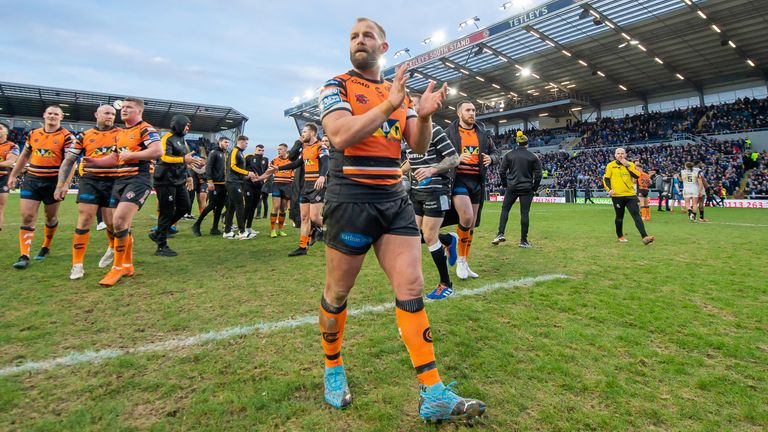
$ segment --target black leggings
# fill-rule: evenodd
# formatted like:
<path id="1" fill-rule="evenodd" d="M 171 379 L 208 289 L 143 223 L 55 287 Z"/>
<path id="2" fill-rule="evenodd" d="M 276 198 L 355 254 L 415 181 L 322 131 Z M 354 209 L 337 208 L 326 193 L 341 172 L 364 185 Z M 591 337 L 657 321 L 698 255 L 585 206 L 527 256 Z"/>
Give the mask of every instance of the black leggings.
<path id="1" fill-rule="evenodd" d="M 259 201 L 261 197 L 261 191 L 262 187 L 261 183 L 255 184 L 249 181 L 244 182 L 245 200 L 245 210 L 244 212 L 245 228 L 251 228 L 252 224 Z"/>
<path id="2" fill-rule="evenodd" d="M 625 212 L 625 208 L 628 209 L 635 223 L 637 229 L 643 238 L 647 236 L 640 212 L 639 205 L 639 199 L 635 196 L 630 196 L 626 197 L 612 197 L 613 206 L 616 216 L 615 221 L 616 233 L 618 237 L 623 237 L 623 220 Z"/>
<path id="3" fill-rule="evenodd" d="M 267 218 L 269 211 L 269 201 L 271 194 L 267 192 L 262 191 L 260 199 L 257 203 L 256 214 L 257 217 L 261 214 L 263 218 Z M 263 209 L 263 214 L 261 213 Z"/>
<path id="4" fill-rule="evenodd" d="M 185 185 L 155 185 L 159 209 L 157 235 L 157 244 L 159 248 L 167 245 L 167 237 L 170 227 L 177 222 L 182 217 L 190 211 L 191 205 L 188 192 Z"/>
<path id="5" fill-rule="evenodd" d="M 238 182 L 239 183 L 226 183 L 227 193 L 227 211 L 225 219 L 225 232 L 231 232 L 232 227 L 233 217 L 236 217 L 238 228 L 240 233 L 244 232 L 244 207 L 243 184 Z"/>
<path id="6" fill-rule="evenodd" d="M 199 216 L 196 222 L 196 225 L 200 226 L 205 217 L 212 211 L 214 212 L 214 218 L 212 226 L 212 230 L 218 229 L 220 218 L 223 210 L 226 204 L 227 196 L 226 188 L 224 184 L 215 184 L 213 189 L 208 191 L 208 197 L 207 206 Z"/>
<path id="7" fill-rule="evenodd" d="M 519 199 L 520 200 L 521 230 L 521 242 L 527 241 L 527 237 L 529 226 L 529 215 L 533 199 L 533 194 L 529 193 L 524 194 L 520 194 L 507 190 L 505 194 L 499 223 L 499 234 L 504 234 L 510 211 L 515 202 Z"/>

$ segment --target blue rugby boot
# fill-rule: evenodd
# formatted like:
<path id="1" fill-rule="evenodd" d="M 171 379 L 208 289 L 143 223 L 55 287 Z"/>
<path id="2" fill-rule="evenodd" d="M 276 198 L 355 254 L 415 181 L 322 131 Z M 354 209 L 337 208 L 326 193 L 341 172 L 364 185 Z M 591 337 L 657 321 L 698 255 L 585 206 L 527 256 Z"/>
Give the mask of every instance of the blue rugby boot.
<path id="1" fill-rule="evenodd" d="M 457 383 L 455 381 L 446 386 L 441 382 L 431 386 L 421 386 L 419 406 L 419 415 L 429 422 L 438 422 L 446 420 L 465 420 L 470 422 L 475 418 L 484 414 L 486 406 L 482 401 L 462 398 L 452 391 L 452 387 Z"/>
<path id="2" fill-rule="evenodd" d="M 329 368 L 326 366 L 324 377 L 324 397 L 326 402 L 333 407 L 339 409 L 345 408 L 351 404 L 351 394 L 349 389 L 343 364 Z"/>

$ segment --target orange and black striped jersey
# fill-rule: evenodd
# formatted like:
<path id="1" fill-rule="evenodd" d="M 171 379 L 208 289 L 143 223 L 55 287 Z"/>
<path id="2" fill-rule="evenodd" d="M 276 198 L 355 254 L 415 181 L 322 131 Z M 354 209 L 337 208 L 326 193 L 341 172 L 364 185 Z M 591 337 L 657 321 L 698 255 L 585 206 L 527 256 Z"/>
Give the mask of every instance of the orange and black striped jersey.
<path id="1" fill-rule="evenodd" d="M 651 180 L 650 175 L 638 169 L 638 170 L 640 174 L 639 178 L 637 180 L 638 189 L 650 189 L 651 184 Z"/>
<path id="2" fill-rule="evenodd" d="M 371 202 L 392 200 L 406 195 L 401 182 L 402 173 L 400 169 L 401 145 L 405 131 L 407 119 L 417 117 L 410 100 L 407 95 L 402 105 L 395 110 L 385 122 L 371 135 L 343 150 L 330 149 L 329 185 L 327 191 L 328 199 L 334 201 Z M 382 80 L 368 80 L 355 71 L 350 71 L 326 82 L 319 96 L 319 103 L 321 120 L 329 113 L 342 110 L 355 115 L 362 115 L 375 108 L 388 98 L 392 83 Z"/>
<path id="3" fill-rule="evenodd" d="M 72 146 L 76 140 L 75 136 L 69 131 L 61 127 L 55 131 L 48 134 L 43 128 L 36 129 L 30 132 L 27 143 L 31 153 L 29 160 L 28 174 L 38 177 L 57 177 L 64 155 L 65 149 Z"/>
<path id="4" fill-rule="evenodd" d="M 468 175 L 480 175 L 480 159 L 479 142 L 476 130 L 474 128 L 470 129 L 465 129 L 460 126 L 458 128 L 461 143 L 460 156 L 467 154 L 471 155 L 469 161 L 465 162 L 461 161 L 456 170 L 457 174 Z"/>
<path id="5" fill-rule="evenodd" d="M 321 158 L 324 158 L 324 164 L 327 163 L 328 149 L 321 141 L 316 141 L 315 143 L 305 146 L 302 150 L 302 158 L 304 162 L 304 183 L 314 183 L 321 175 L 325 175 L 327 174 L 321 171 Z"/>
<path id="6" fill-rule="evenodd" d="M 117 138 L 120 133 L 120 128 L 115 127 L 105 130 L 101 130 L 94 128 L 82 132 L 78 135 L 77 140 L 72 146 L 67 149 L 67 152 L 80 156 L 92 158 L 102 158 L 116 152 Z M 79 172 L 80 176 L 95 177 L 113 177 L 117 172 L 117 167 L 85 167 L 80 163 Z"/>
<path id="7" fill-rule="evenodd" d="M 276 183 L 292 183 L 293 179 L 294 171 L 293 169 L 281 170 L 280 167 L 286 165 L 290 164 L 292 161 L 287 157 L 284 159 L 280 157 L 273 158 L 272 164 L 278 168 L 275 172 L 273 182 Z"/>
<path id="8" fill-rule="evenodd" d="M 18 146 L 14 143 L 9 141 L 0 144 L 0 162 L 4 162 L 8 160 L 9 155 L 14 155 L 18 157 L 20 153 Z M 6 168 L 0 167 L 0 176 L 4 176 L 10 174 L 11 168 L 9 167 Z"/>
<path id="9" fill-rule="evenodd" d="M 160 135 L 153 126 L 143 120 L 130 128 L 120 129 L 117 138 L 117 149 L 118 153 L 125 149 L 132 152 L 136 152 L 144 150 L 149 147 L 152 143 L 160 141 Z M 150 161 L 143 160 L 129 162 L 119 161 L 115 175 L 118 176 L 127 176 L 150 173 Z"/>

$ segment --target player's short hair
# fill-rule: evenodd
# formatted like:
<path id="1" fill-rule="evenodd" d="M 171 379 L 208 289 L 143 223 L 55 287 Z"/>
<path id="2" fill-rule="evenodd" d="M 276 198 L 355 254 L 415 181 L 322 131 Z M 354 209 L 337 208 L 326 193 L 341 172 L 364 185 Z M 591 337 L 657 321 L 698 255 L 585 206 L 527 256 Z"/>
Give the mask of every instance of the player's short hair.
<path id="1" fill-rule="evenodd" d="M 382 40 L 386 40 L 386 33 L 384 29 L 380 24 L 373 20 L 365 17 L 359 17 L 356 19 L 356 23 L 365 22 L 369 22 L 373 24 L 376 28 L 379 34 L 380 37 L 381 35 Z"/>
<path id="2" fill-rule="evenodd" d="M 468 104 L 473 104 L 473 102 L 469 99 L 463 99 L 457 103 L 456 108 L 456 109 L 458 113 L 461 109 L 463 105 Z"/>
<path id="3" fill-rule="evenodd" d="M 287 148 L 288 147 L 287 144 L 283 143 L 281 143 L 277 146 L 279 147 L 283 147 Z"/>
<path id="4" fill-rule="evenodd" d="M 63 113 L 63 109 L 60 105 L 56 104 L 50 104 L 52 105 L 48 105 L 45 109 L 44 112 L 51 108 L 53 108 L 57 109 Z"/>
<path id="5" fill-rule="evenodd" d="M 688 162 L 685 163 L 686 170 L 687 169 L 692 169 L 694 166 L 693 162 L 688 161 Z"/>
<path id="6" fill-rule="evenodd" d="M 217 142 L 220 143 L 224 141 L 230 141 L 230 139 L 226 137 L 219 137 Z"/>
<path id="7" fill-rule="evenodd" d="M 241 135 L 237 137 L 236 141 L 248 141 L 249 139 L 248 137 L 244 135 Z"/>
<path id="8" fill-rule="evenodd" d="M 264 145 L 260 144 L 258 144 L 254 147 L 260 149 L 264 149 Z"/>
<path id="9" fill-rule="evenodd" d="M 136 97 L 126 97 L 122 100 L 125 102 L 131 102 L 135 103 L 138 107 L 142 112 L 145 108 L 145 104 L 144 100 Z"/>
<path id="10" fill-rule="evenodd" d="M 305 127 L 309 128 L 313 133 L 317 134 L 318 132 L 318 126 L 314 123 L 310 123 L 312 122 L 305 124 L 304 128 Z"/>
<path id="11" fill-rule="evenodd" d="M 7 124 L 3 122 L 0 122 L 0 127 L 4 128 L 7 131 L 5 132 L 10 132 L 10 126 Z"/>

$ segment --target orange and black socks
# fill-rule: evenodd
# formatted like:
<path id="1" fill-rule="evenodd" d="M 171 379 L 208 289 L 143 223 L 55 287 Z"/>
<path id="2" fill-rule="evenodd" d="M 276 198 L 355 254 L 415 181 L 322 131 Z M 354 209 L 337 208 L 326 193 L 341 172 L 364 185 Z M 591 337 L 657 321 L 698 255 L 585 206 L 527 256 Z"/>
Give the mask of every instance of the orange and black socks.
<path id="1" fill-rule="evenodd" d="M 114 250 L 115 243 L 114 238 L 114 233 L 109 229 L 106 230 L 106 235 L 108 239 L 108 247 Z"/>
<path id="2" fill-rule="evenodd" d="M 74 265 L 83 264 L 85 255 L 89 241 L 90 235 L 90 229 L 76 229 L 73 239 L 72 248 L 72 264 Z"/>
<path id="3" fill-rule="evenodd" d="M 29 256 L 32 242 L 34 235 L 35 228 L 27 226 L 21 226 L 19 230 L 19 238 L 20 254 L 24 256 Z"/>
<path id="4" fill-rule="evenodd" d="M 459 237 L 458 250 L 458 255 L 465 258 L 468 254 L 468 245 L 471 241 L 470 228 L 464 226 L 458 223 L 457 229 L 457 233 Z"/>
<path id="5" fill-rule="evenodd" d="M 399 331 L 408 351 L 420 383 L 426 386 L 431 386 L 441 381 L 436 364 L 432 336 L 426 311 L 424 307 L 424 301 L 422 297 L 408 300 L 396 300 L 396 318 Z"/>
<path id="6" fill-rule="evenodd" d="M 52 242 L 54 236 L 57 230 L 58 222 L 51 226 L 45 225 L 44 232 L 44 238 L 43 242 L 42 247 L 50 249 Z"/>
<path id="7" fill-rule="evenodd" d="M 474 229 L 471 229 L 469 232 L 469 236 L 466 247 L 466 252 L 465 257 L 469 257 L 471 247 L 474 233 Z"/>
<path id="8" fill-rule="evenodd" d="M 300 237 L 299 248 L 306 249 L 310 240 L 310 238 L 309 236 L 301 235 Z"/>
<path id="9" fill-rule="evenodd" d="M 129 230 L 125 228 L 125 230 L 114 232 L 115 242 L 115 253 L 113 265 L 113 270 L 122 271 L 124 261 L 129 240 Z"/>
<path id="10" fill-rule="evenodd" d="M 341 365 L 343 362 L 341 355 L 341 349 L 347 314 L 347 305 L 346 301 L 340 306 L 335 306 L 331 305 L 325 300 L 324 295 L 321 295 L 321 304 L 319 321 L 322 338 L 322 345 L 325 356 L 325 366 L 329 368 Z"/>
<path id="11" fill-rule="evenodd" d="M 129 229 L 126 239 L 126 249 L 124 257 L 122 263 L 122 268 L 129 268 L 133 266 L 132 256 L 134 239 L 130 230 Z"/>
<path id="12" fill-rule="evenodd" d="M 274 230 L 275 230 L 278 214 L 276 213 L 270 213 L 270 221 L 271 229 Z"/>
<path id="13" fill-rule="evenodd" d="M 286 217 L 286 213 L 284 212 L 280 212 L 278 218 L 278 230 L 282 230 L 283 229 Z"/>

